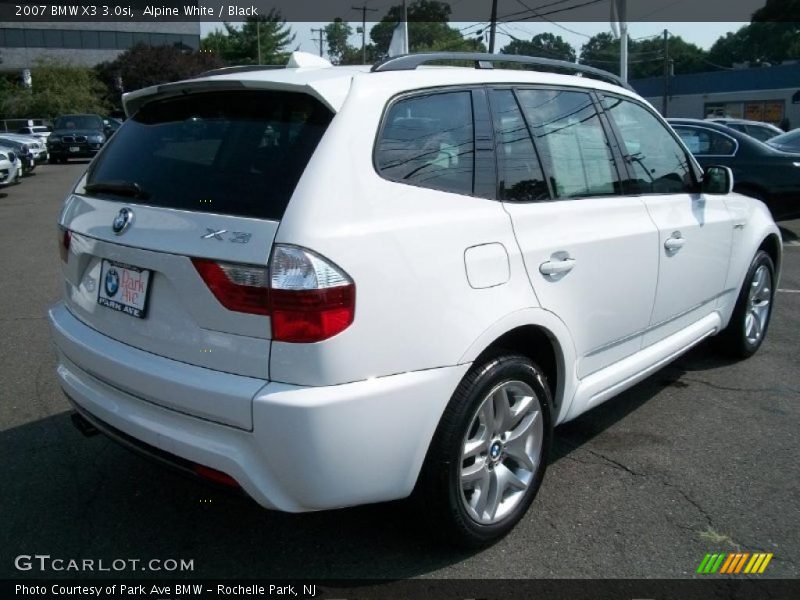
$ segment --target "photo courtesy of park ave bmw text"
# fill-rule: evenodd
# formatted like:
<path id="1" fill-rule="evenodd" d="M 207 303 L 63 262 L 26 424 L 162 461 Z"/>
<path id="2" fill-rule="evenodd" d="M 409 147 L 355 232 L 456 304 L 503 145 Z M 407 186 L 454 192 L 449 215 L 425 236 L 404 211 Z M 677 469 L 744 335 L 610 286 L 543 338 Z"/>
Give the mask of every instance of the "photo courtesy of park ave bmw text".
<path id="1" fill-rule="evenodd" d="M 324 600 L 619 600 L 797 599 L 800 589 L 800 0 L 38 0 L 0 1 L 0 598 L 310 598 Z"/>

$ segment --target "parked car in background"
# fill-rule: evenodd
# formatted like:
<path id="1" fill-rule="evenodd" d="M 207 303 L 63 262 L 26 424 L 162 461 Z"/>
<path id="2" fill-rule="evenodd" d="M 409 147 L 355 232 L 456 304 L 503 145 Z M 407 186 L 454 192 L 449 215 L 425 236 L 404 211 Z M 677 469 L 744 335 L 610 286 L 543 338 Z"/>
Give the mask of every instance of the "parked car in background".
<path id="1" fill-rule="evenodd" d="M 751 136 L 760 141 L 764 142 L 768 140 L 784 133 L 780 128 L 768 123 L 742 119 L 715 117 L 711 117 L 708 121 L 728 126 L 732 129 Z"/>
<path id="2" fill-rule="evenodd" d="M 29 135 L 38 138 L 44 142 L 49 136 L 51 132 L 51 128 L 48 126 L 27 126 L 20 128 L 17 132 L 18 134 Z"/>
<path id="3" fill-rule="evenodd" d="M 297 513 L 412 497 L 429 529 L 468 546 L 486 545 L 506 534 L 525 515 L 545 475 L 554 427 L 577 417 L 647 377 L 710 336 L 720 335 L 720 348 L 741 360 L 754 354 L 765 339 L 781 261 L 780 233 L 763 203 L 732 192 L 733 176 L 725 166 L 702 170 L 658 112 L 614 75 L 571 63 L 555 63 L 559 69 L 584 76 L 553 74 L 553 61 L 510 55 L 438 53 L 394 57 L 372 67 L 335 67 L 313 55 L 293 53 L 288 68 L 218 74 L 137 90 L 122 97 L 130 117 L 67 195 L 58 221 L 64 296 L 48 313 L 58 355 L 57 379 L 75 409 L 73 420 L 85 433 L 100 432 L 199 477 L 243 490 L 265 507 Z M 472 65 L 523 63 L 531 68 L 416 68 L 444 59 Z"/>
<path id="4" fill-rule="evenodd" d="M 800 128 L 799 128 L 775 137 L 767 141 L 768 145 L 785 152 L 800 153 Z"/>
<path id="5" fill-rule="evenodd" d="M 4 187 L 19 182 L 21 177 L 20 170 L 21 164 L 14 150 L 10 148 L 0 146 L 0 186 Z"/>
<path id="6" fill-rule="evenodd" d="M 64 115 L 55 120 L 53 130 L 47 141 L 50 163 L 60 162 L 65 163 L 71 158 L 93 158 L 105 143 L 109 133 L 100 115 L 86 114 L 77 114 L 75 115 Z"/>
<path id="7" fill-rule="evenodd" d="M 48 158 L 48 153 L 46 143 L 46 141 L 33 136 L 22 134 L 12 134 L 0 134 L 0 137 L 16 140 L 27 145 L 37 165 L 46 162 Z"/>
<path id="8" fill-rule="evenodd" d="M 721 124 L 706 120 L 682 119 L 667 119 L 703 168 L 718 165 L 730 167 L 734 173 L 735 191 L 763 201 L 769 208 L 776 220 L 800 217 L 800 155 L 781 151 L 748 135 Z"/>
<path id="9" fill-rule="evenodd" d="M 0 145 L 13 148 L 18 157 L 21 161 L 21 176 L 30 175 L 36 166 L 36 161 L 29 142 L 22 141 L 14 137 L 7 135 L 0 135 Z"/>
<path id="10" fill-rule="evenodd" d="M 108 116 L 103 119 L 104 126 L 104 130 L 108 138 L 112 135 L 121 127 L 122 123 L 121 121 L 115 118 Z"/>

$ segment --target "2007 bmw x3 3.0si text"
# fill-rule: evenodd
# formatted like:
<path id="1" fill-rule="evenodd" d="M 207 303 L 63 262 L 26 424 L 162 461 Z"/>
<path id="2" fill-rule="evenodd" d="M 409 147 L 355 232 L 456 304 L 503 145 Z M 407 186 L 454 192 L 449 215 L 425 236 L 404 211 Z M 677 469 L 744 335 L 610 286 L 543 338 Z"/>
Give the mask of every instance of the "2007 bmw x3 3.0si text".
<path id="1" fill-rule="evenodd" d="M 743 359 L 758 350 L 767 331 L 781 259 L 780 234 L 763 203 L 732 192 L 732 174 L 722 166 L 702 171 L 676 135 L 654 110 L 612 75 L 581 66 L 525 57 L 447 54 L 397 56 L 373 67 L 335 67 L 298 53 L 286 69 L 232 69 L 125 94 L 128 119 L 102 150 L 66 199 L 59 222 L 65 298 L 49 311 L 59 358 L 58 377 L 80 424 L 204 478 L 239 486 L 265 508 L 299 512 L 416 497 L 450 540 L 470 545 L 489 543 L 508 532 L 526 512 L 543 478 L 554 426 L 574 418 L 641 380 L 709 336 L 721 336 L 721 348 Z M 528 70 L 483 69 L 502 60 L 527 63 Z M 472 61 L 476 68 L 431 66 L 441 60 Z"/>

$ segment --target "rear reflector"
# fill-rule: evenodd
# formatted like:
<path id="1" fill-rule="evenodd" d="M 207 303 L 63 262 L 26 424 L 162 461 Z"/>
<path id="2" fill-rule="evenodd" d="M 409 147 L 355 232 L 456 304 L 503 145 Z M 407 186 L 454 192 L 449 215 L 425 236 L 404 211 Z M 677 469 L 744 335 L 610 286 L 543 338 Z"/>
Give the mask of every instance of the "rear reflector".
<path id="1" fill-rule="evenodd" d="M 239 486 L 235 479 L 223 472 L 202 465 L 194 464 L 192 468 L 196 475 L 202 478 L 215 483 L 230 487 L 238 488 Z"/>
<path id="2" fill-rule="evenodd" d="M 232 311 L 271 316 L 272 340 L 294 343 L 311 343 L 325 340 L 347 329 L 354 321 L 356 292 L 354 283 L 344 271 L 321 256 L 307 249 L 279 244 L 274 247 L 269 272 L 263 267 L 225 263 L 196 258 L 192 259 L 193 264 L 214 295 L 223 306 Z"/>
<path id="3" fill-rule="evenodd" d="M 71 231 L 65 228 L 59 227 L 59 252 L 62 262 L 66 263 L 68 259 L 69 251 L 71 243 Z"/>

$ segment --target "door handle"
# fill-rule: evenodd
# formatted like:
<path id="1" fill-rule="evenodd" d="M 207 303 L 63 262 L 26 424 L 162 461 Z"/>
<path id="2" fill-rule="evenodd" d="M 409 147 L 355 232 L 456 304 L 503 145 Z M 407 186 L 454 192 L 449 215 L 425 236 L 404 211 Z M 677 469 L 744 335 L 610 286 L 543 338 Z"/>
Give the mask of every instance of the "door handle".
<path id="1" fill-rule="evenodd" d="M 664 244 L 665 248 L 668 252 L 676 252 L 682 248 L 686 242 L 685 238 L 681 237 L 679 233 L 677 236 L 674 235 L 666 240 Z"/>
<path id="2" fill-rule="evenodd" d="M 575 267 L 576 260 L 571 258 L 563 258 L 565 259 L 548 261 L 541 264 L 539 268 L 540 273 L 546 276 L 556 276 L 568 273 Z"/>

